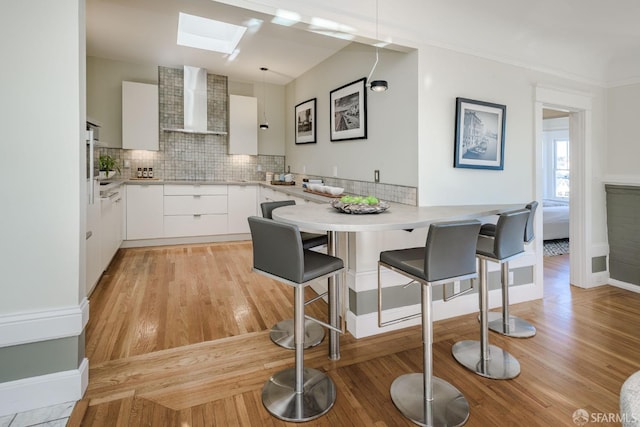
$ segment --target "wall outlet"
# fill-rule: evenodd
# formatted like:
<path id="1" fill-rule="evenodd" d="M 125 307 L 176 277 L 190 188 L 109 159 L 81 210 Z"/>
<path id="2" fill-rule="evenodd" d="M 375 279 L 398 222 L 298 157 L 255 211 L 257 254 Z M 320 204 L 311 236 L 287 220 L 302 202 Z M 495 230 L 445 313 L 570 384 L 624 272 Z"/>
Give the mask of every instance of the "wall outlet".
<path id="1" fill-rule="evenodd" d="M 513 285 L 514 283 L 514 273 L 511 271 L 509 271 L 508 283 L 509 285 Z"/>
<path id="2" fill-rule="evenodd" d="M 302 168 L 302 173 L 305 174 L 306 174 L 306 165 L 303 165 Z"/>
<path id="3" fill-rule="evenodd" d="M 259 163 L 257 166 L 257 171 L 260 172 L 262 171 L 262 167 Z"/>
<path id="4" fill-rule="evenodd" d="M 124 168 L 130 168 L 130 160 L 124 160 Z"/>
<path id="5" fill-rule="evenodd" d="M 380 171 L 378 170 L 374 170 L 374 181 L 375 183 L 379 183 L 380 179 Z"/>
<path id="6" fill-rule="evenodd" d="M 337 166 L 333 166 L 332 169 L 332 175 L 333 177 L 337 177 L 338 175 L 338 168 Z"/>
<path id="7" fill-rule="evenodd" d="M 460 292 L 460 281 L 454 281 L 454 294 Z"/>

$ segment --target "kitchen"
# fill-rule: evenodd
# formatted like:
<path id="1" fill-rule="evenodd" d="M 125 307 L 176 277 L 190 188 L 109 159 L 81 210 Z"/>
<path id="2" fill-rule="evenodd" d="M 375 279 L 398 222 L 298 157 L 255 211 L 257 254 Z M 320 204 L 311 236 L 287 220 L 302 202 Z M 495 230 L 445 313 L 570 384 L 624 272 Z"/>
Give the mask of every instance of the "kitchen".
<path id="1" fill-rule="evenodd" d="M 382 50 L 378 74 L 390 82 L 390 91 L 368 96 L 369 138 L 347 142 L 328 142 L 328 92 L 368 74 L 374 58 L 374 50 L 369 46 L 359 49 L 351 45 L 346 58 L 333 58 L 304 74 L 287 90 L 282 86 L 267 94 L 269 99 L 281 96 L 283 109 L 267 107 L 270 126 L 281 132 L 275 143 L 259 141 L 262 156 L 283 156 L 294 173 L 371 183 L 375 169 L 381 171 L 381 183 L 417 188 L 415 198 L 420 205 L 495 202 L 517 202 L 533 192 L 535 178 L 531 161 L 533 125 L 531 99 L 531 82 L 539 82 L 595 93 L 594 135 L 603 135 L 602 90 L 580 81 L 571 81 L 538 71 L 506 65 L 414 41 L 407 43 L 418 50 L 408 53 Z M 68 306 L 74 327 L 54 327 L 58 323 L 48 322 L 54 331 L 6 341 L 3 345 L 32 347 L 39 342 L 46 343 L 50 355 L 60 336 L 79 341 L 89 310 L 83 299 L 86 295 L 82 262 L 84 234 L 82 202 L 67 194 L 51 191 L 39 196 L 37 202 L 12 192 L 10 206 L 21 206 L 20 214 L 11 207 L 9 223 L 22 224 L 29 218 L 33 225 L 24 233 L 6 228 L 8 240 L 17 244 L 17 248 L 7 249 L 7 276 L 13 281 L 25 274 L 10 266 L 20 264 L 19 253 L 30 254 L 43 268 L 27 272 L 29 288 L 11 288 L 4 301 L 3 313 L 50 311 L 55 321 Z M 66 2 L 57 11 L 42 5 L 56 24 L 41 19 L 24 26 L 52 32 L 51 45 L 41 38 L 31 43 L 25 40 L 24 51 L 39 54 L 37 59 L 7 48 L 23 75 L 6 69 L 7 76 L 19 81 L 28 76 L 38 83 L 42 64 L 66 64 L 60 68 L 52 67 L 47 74 L 57 85 L 38 84 L 38 96 L 31 96 L 32 104 L 47 110 L 28 142 L 22 132 L 32 124 L 32 114 L 14 115 L 6 137 L 26 142 L 7 149 L 4 171 L 8 183 L 18 175 L 23 194 L 35 194 L 42 184 L 37 175 L 24 174 L 23 166 L 9 164 L 13 159 L 26 158 L 25 149 L 36 146 L 48 155 L 46 161 L 36 156 L 30 164 L 36 170 L 51 170 L 51 160 L 57 166 L 48 178 L 50 188 L 76 188 L 84 194 L 84 187 L 71 172 L 78 169 L 85 151 L 74 149 L 86 116 L 83 106 L 71 105 L 70 99 L 83 99 L 84 60 L 77 57 L 78 43 L 70 33 L 60 34 L 59 24 L 78 29 L 76 36 L 82 32 L 77 17 L 83 14 L 77 4 Z M 500 101 L 509 105 L 507 129 L 510 143 L 506 157 L 506 169 L 498 174 L 452 169 L 453 112 L 455 97 L 461 94 Z M 318 99 L 318 143 L 298 146 L 293 144 L 293 108 L 297 103 L 314 97 Z M 277 64 L 259 61 L 250 87 L 244 86 L 237 93 L 261 98 L 259 67 L 266 66 L 277 71 Z M 605 242 L 602 211 L 593 208 L 594 243 Z M 55 228 L 41 226 L 35 212 L 49 211 L 49 223 L 55 219 Z M 131 163 L 154 162 L 153 155 L 131 152 Z M 76 369 L 79 365 L 66 362 L 45 373 Z M 405 59 L 410 66 L 398 66 L 388 55 Z M 592 206 L 602 206 L 602 194 L 594 193 Z M 594 147 L 593 160 L 602 158 L 601 143 Z M 79 223 L 83 231 L 81 239 L 70 238 Z M 366 33 L 371 37 L 374 31 L 371 18 L 367 17 Z M 22 99 L 9 90 L 6 94 L 8 100 Z M 55 135 L 56 145 L 46 144 L 51 135 Z M 252 165 L 244 170 L 249 174 L 257 172 Z M 74 148 L 60 141 L 74 141 Z M 24 102 L 14 102 L 14 109 L 22 106 Z M 275 125 L 279 113 L 282 127 Z M 191 63 L 187 59 L 174 67 Z M 65 342 L 67 349 L 75 343 Z"/>

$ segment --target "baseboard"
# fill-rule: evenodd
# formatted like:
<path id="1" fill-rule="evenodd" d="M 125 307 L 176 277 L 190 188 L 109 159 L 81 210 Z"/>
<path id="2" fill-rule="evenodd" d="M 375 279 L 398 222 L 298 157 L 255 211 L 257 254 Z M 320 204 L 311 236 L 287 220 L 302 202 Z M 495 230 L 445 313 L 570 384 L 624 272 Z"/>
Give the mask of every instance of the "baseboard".
<path id="1" fill-rule="evenodd" d="M 640 293 L 640 286 L 610 278 L 608 281 L 608 284 L 623 289 L 638 293 Z"/>
<path id="2" fill-rule="evenodd" d="M 142 239 L 138 240 L 127 240 L 123 241 L 120 247 L 123 248 L 149 247 L 170 245 L 189 244 L 201 244 L 227 242 L 251 240 L 251 235 L 246 233 L 238 233 L 236 234 L 215 235 L 203 236 L 169 238 Z"/>
<path id="3" fill-rule="evenodd" d="M 85 297 L 78 306 L 52 309 L 47 311 L 23 313 L 0 316 L 0 347 L 5 347 L 81 335 L 89 319 L 89 302 Z"/>
<path id="4" fill-rule="evenodd" d="M 81 399 L 88 385 L 89 364 L 88 359 L 84 358 L 78 369 L 50 374 L 8 382 L 0 383 L 0 416 L 22 412 Z"/>

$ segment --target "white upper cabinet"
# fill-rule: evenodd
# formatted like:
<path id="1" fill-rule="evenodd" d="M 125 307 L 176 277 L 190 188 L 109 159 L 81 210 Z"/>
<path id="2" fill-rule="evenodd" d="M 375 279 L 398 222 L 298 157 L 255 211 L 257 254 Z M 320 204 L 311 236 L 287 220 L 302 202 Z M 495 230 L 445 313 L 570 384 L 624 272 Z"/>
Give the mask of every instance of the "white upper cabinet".
<path id="1" fill-rule="evenodd" d="M 158 89 L 157 85 L 124 81 L 122 83 L 122 140 L 124 149 L 131 149 L 159 151 L 159 112 Z"/>
<path id="2" fill-rule="evenodd" d="M 234 95 L 229 95 L 229 154 L 241 154 L 258 155 L 257 133 L 258 131 L 257 108 L 257 99 L 253 97 Z"/>

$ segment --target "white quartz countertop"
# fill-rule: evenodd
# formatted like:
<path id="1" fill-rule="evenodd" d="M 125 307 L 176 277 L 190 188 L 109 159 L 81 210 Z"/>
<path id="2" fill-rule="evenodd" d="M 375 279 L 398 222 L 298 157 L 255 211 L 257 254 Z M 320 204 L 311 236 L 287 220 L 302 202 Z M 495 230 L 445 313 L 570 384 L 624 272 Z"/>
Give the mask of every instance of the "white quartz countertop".
<path id="1" fill-rule="evenodd" d="M 499 204 L 420 207 L 392 203 L 389 209 L 384 212 L 376 214 L 350 214 L 342 213 L 329 205 L 308 204 L 282 207 L 273 210 L 273 219 L 280 221 L 297 225 L 301 228 L 320 231 L 339 231 L 346 232 L 396 230 L 428 227 L 431 223 L 445 221 L 480 218 L 523 207 L 525 202 L 518 204 Z"/>

